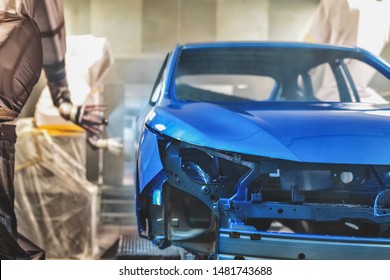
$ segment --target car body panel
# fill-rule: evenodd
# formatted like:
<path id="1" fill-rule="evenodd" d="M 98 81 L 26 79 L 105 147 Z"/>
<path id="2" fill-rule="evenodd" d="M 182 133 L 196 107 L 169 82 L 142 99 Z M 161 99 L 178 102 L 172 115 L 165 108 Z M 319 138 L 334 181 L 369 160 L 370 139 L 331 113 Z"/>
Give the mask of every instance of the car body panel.
<path id="1" fill-rule="evenodd" d="M 371 105 L 359 105 L 351 104 L 342 106 L 338 104 L 314 103 L 305 103 L 301 104 L 293 103 L 274 104 L 270 102 L 265 102 L 257 105 L 250 104 L 235 108 L 206 103 L 171 104 L 162 108 L 156 108 L 154 118 L 145 122 L 151 127 L 165 135 L 178 140 L 201 146 L 246 154 L 259 155 L 289 160 L 308 162 L 367 164 L 389 164 L 390 151 L 382 148 L 390 145 L 390 128 L 388 121 L 390 114 L 390 109 L 380 110 Z M 351 138 L 356 145 L 350 146 Z"/>
<path id="2" fill-rule="evenodd" d="M 138 173 L 140 174 L 138 183 L 139 187 L 139 191 L 142 192 L 149 182 L 153 180 L 153 179 L 163 168 L 158 151 L 157 136 L 148 130 L 145 129 L 140 141 L 140 147 L 143 151 L 143 153 L 139 155 L 138 160 Z"/>

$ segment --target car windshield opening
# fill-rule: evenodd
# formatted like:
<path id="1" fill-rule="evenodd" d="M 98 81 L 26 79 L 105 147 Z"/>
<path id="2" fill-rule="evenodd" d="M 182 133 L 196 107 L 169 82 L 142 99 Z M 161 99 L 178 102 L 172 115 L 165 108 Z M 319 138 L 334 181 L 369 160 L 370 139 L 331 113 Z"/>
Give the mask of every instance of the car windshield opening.
<path id="1" fill-rule="evenodd" d="M 388 79 L 382 75 L 373 67 L 361 61 L 357 58 L 348 57 L 348 53 L 333 51 L 298 49 L 289 50 L 281 48 L 276 49 L 268 48 L 220 48 L 216 49 L 183 50 L 177 66 L 175 80 L 175 95 L 177 100 L 205 102 L 231 102 L 278 101 L 340 102 L 358 102 L 374 104 L 388 104 L 390 100 L 390 84 Z"/>

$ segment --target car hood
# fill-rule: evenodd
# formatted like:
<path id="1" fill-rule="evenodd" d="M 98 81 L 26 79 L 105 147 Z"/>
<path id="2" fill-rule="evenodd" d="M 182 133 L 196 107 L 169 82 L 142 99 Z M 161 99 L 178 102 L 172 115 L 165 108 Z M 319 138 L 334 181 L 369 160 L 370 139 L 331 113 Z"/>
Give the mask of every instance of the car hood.
<path id="1" fill-rule="evenodd" d="M 224 105 L 194 102 L 171 104 L 167 106 L 154 108 L 147 117 L 146 124 L 152 129 L 172 138 L 192 144 L 221 150 L 253 155 L 303 162 L 353 164 L 390 164 L 390 109 L 368 104 L 320 103 L 265 102 Z"/>

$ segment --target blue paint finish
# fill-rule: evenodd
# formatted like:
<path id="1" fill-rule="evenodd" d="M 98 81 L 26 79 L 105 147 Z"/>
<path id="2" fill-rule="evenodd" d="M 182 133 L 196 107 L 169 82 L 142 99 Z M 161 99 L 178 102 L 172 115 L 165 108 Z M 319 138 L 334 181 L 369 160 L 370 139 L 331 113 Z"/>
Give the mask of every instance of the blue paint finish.
<path id="1" fill-rule="evenodd" d="M 165 76 L 162 92 L 163 90 L 163 96 L 167 98 L 168 96 L 169 98 L 169 93 L 172 86 L 172 81 L 174 81 L 174 75 L 177 62 L 177 61 L 182 49 L 180 45 L 177 45 L 173 51 L 171 55 L 167 64 L 166 71 L 166 78 Z"/>
<path id="2" fill-rule="evenodd" d="M 161 206 L 162 204 L 162 186 L 157 187 L 159 188 L 154 189 L 153 194 L 152 202 L 154 206 L 155 205 Z"/>
<path id="3" fill-rule="evenodd" d="M 362 61 L 363 61 L 375 68 L 386 77 L 389 79 L 390 79 L 390 65 L 386 61 L 379 57 L 377 57 L 371 53 L 365 50 L 360 48 L 356 48 L 358 52 L 360 52 L 364 55 L 362 59 Z"/>
<path id="4" fill-rule="evenodd" d="M 293 102 L 280 101 L 204 102 L 183 101 L 176 99 L 175 85 L 176 69 L 181 55 L 187 51 L 223 48 L 264 48 L 268 50 L 285 52 L 289 47 L 293 51 L 299 50 L 299 58 L 305 58 L 307 50 L 324 50 L 325 54 L 321 59 L 327 59 L 329 52 L 335 51 L 334 61 L 348 57 L 355 58 L 367 63 L 382 73 L 385 77 L 390 78 L 390 66 L 382 60 L 359 48 L 293 43 L 244 42 L 238 43 L 223 42 L 177 46 L 170 56 L 163 81 L 162 94 L 145 121 L 145 127 L 141 138 L 138 159 L 137 194 L 137 214 L 140 233 L 147 229 L 146 221 L 152 222 L 148 208 L 149 203 L 165 206 L 161 198 L 163 186 L 168 178 L 159 154 L 158 139 L 162 137 L 217 150 L 300 162 L 315 163 L 371 165 L 390 165 L 390 105 L 372 105 L 359 103 Z M 309 258 L 350 258 L 352 250 L 356 257 L 389 257 L 389 239 L 300 234 L 271 233 L 247 229 L 252 227 L 244 224 L 242 220 L 249 217 L 321 220 L 322 221 L 337 221 L 344 216 L 352 218 L 367 217 L 371 208 L 363 209 L 334 208 L 316 207 L 314 203 L 298 206 L 284 202 L 263 202 L 259 200 L 248 201 L 248 181 L 261 176 L 255 172 L 253 178 L 247 173 L 248 178 L 242 177 L 236 187 L 232 199 L 219 198 L 220 214 L 226 209 L 230 217 L 219 216 L 218 245 L 214 253 L 229 257 L 246 253 L 250 256 L 285 258 L 297 258 L 303 251 Z M 378 195 L 371 220 L 379 223 L 388 221 L 389 217 L 386 209 L 390 195 L 387 190 Z M 277 63 L 281 59 L 290 63 L 296 63 L 297 58 L 289 53 L 272 53 L 272 60 Z M 310 57 L 300 64 L 309 70 L 312 62 Z M 238 239 L 228 236 L 233 230 L 242 236 Z M 334 255 L 334 250 L 343 248 L 338 255 Z M 237 204 L 238 208 L 231 208 L 230 202 Z M 268 63 L 261 71 L 269 71 Z M 272 75 L 277 75 L 281 68 L 277 68 Z M 195 192 L 184 190 L 190 196 Z M 264 211 L 275 208 L 274 212 Z M 189 63 L 188 70 L 194 65 Z M 193 61 L 197 61 L 197 57 L 192 57 Z M 255 168 L 259 173 L 261 168 Z M 248 61 L 252 61 L 251 55 Z M 282 251 L 288 246 L 288 250 Z"/>
<path id="5" fill-rule="evenodd" d="M 156 116 L 147 124 L 157 130 L 159 126 L 166 128 L 160 133 L 178 140 L 205 147 L 246 154 L 304 162 L 359 164 L 390 164 L 390 150 L 383 147 L 390 147 L 390 108 L 381 110 L 373 105 L 361 104 L 277 102 L 263 102 L 221 105 L 216 104 L 192 102 L 193 103 L 173 103 L 163 108 L 159 107 L 155 109 Z"/>
<path id="6" fill-rule="evenodd" d="M 222 43 L 205 43 L 177 46 L 173 52 L 167 67 L 167 72 L 164 97 L 155 109 L 156 117 L 152 120 L 148 121 L 148 125 L 165 135 L 178 140 L 201 146 L 234 152 L 304 162 L 340 163 L 357 164 L 390 164 L 390 149 L 384 149 L 390 145 L 390 113 L 389 108 L 380 108 L 372 105 L 337 103 L 273 102 L 229 103 L 219 104 L 188 102 L 175 100 L 174 95 L 174 79 L 176 65 L 182 51 L 222 48 L 257 48 L 303 50 L 316 50 L 338 51 L 342 57 L 356 57 L 375 67 L 386 77 L 390 77 L 390 68 L 388 64 L 364 50 L 359 48 L 299 43 L 255 42 Z"/>
<path id="7" fill-rule="evenodd" d="M 151 132 L 147 129 L 145 129 L 141 137 L 140 146 L 140 151 L 138 159 L 138 176 L 139 192 L 142 193 L 145 187 L 163 168 L 160 157 L 159 153 L 158 148 L 157 136 Z"/>

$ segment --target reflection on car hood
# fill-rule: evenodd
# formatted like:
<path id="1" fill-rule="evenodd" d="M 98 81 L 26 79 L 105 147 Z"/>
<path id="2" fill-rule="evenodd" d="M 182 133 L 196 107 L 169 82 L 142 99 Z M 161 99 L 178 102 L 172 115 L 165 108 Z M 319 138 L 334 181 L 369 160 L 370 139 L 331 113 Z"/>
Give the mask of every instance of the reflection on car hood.
<path id="1" fill-rule="evenodd" d="M 231 106 L 197 102 L 171 104 L 165 107 L 157 107 L 151 112 L 147 121 L 147 125 L 167 136 L 192 144 L 221 150 L 274 158 L 305 162 L 359 164 L 390 164 L 390 109 L 376 109 L 374 105 L 333 103 L 308 103 L 274 102 L 250 103 L 235 104 Z"/>

